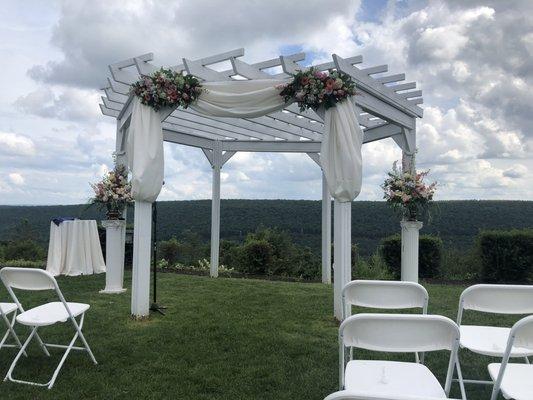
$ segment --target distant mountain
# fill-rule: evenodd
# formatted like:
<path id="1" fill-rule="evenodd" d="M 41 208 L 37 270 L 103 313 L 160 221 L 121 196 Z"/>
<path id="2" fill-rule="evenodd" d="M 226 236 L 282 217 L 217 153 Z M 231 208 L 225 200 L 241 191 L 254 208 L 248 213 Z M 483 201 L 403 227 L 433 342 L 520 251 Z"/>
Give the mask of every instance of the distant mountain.
<path id="1" fill-rule="evenodd" d="M 320 252 L 321 234 L 321 201 L 267 200 L 221 200 L 221 238 L 238 241 L 243 239 L 248 232 L 255 231 L 258 226 L 275 227 L 289 232 L 296 243 L 311 247 L 315 251 Z M 505 229 L 533 227 L 533 201 L 442 201 L 436 203 L 432 215 L 432 221 L 424 226 L 422 233 L 437 234 L 443 239 L 446 245 L 465 250 L 472 244 L 475 236 L 480 229 Z M 173 236 L 180 238 L 188 231 L 196 232 L 206 243 L 210 238 L 210 221 L 211 213 L 209 199 L 196 201 L 174 201 L 157 203 L 158 217 L 158 239 L 165 240 Z M 102 219 L 103 215 L 94 208 L 87 210 L 85 205 L 71 205 L 67 206 L 0 206 L 0 240 L 8 240 L 15 226 L 23 219 L 28 219 L 41 241 L 45 244 L 48 240 L 50 219 L 57 216 L 72 216 L 87 219 Z M 361 253 L 367 255 L 374 251 L 382 238 L 400 231 L 398 217 L 382 202 L 360 201 L 352 203 L 352 231 L 353 241 L 359 245 Z M 129 210 L 129 215 L 133 215 L 133 210 Z"/>

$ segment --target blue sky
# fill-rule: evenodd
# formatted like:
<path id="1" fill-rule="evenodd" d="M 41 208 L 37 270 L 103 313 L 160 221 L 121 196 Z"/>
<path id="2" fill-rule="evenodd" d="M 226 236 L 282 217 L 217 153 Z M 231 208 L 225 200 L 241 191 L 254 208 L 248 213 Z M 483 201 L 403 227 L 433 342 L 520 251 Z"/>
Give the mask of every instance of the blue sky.
<path id="1" fill-rule="evenodd" d="M 0 55 L 2 59 L 0 102 L 0 204 L 61 204 L 86 202 L 91 193 L 88 183 L 97 180 L 112 164 L 114 141 L 114 121 L 100 114 L 98 106 L 109 63 L 148 52 L 155 52 L 155 63 L 168 66 L 183 57 L 197 58 L 243 46 L 246 50 L 244 61 L 255 61 L 300 51 L 307 52 L 306 63 L 325 60 L 334 52 L 344 57 L 363 54 L 366 66 L 388 63 L 390 73 L 406 72 L 408 81 L 416 80 L 424 91 L 424 118 L 418 122 L 418 167 L 431 170 L 431 177 L 439 182 L 438 199 L 532 199 L 533 143 L 530 88 L 533 76 L 533 10 L 529 1 L 392 1 L 316 0 L 255 2 L 252 8 L 247 1 L 140 1 L 117 2 L 101 1 L 27 1 L 3 0 L 0 10 Z M 292 154 L 262 154 L 238 153 L 224 167 L 222 175 L 222 198 L 260 198 L 319 199 L 321 191 L 320 170 L 307 156 Z M 201 150 L 166 144 L 165 186 L 161 200 L 210 198 L 211 170 Z M 363 146 L 364 177 L 360 200 L 381 199 L 380 185 L 393 162 L 402 155 L 391 139 Z"/>

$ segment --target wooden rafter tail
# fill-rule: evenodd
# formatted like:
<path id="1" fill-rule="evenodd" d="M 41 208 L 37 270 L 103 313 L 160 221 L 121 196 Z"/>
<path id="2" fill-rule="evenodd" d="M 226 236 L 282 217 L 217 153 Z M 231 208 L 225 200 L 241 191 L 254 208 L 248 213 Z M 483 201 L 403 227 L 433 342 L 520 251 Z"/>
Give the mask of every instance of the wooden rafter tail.
<path id="1" fill-rule="evenodd" d="M 358 88 L 405 113 L 412 115 L 414 117 L 420 117 L 423 113 L 422 109 L 415 105 L 411 104 L 401 97 L 388 87 L 368 75 L 363 73 L 356 67 L 348 63 L 342 58 L 334 54 L 333 58 L 339 70 L 348 74 L 355 80 Z"/>

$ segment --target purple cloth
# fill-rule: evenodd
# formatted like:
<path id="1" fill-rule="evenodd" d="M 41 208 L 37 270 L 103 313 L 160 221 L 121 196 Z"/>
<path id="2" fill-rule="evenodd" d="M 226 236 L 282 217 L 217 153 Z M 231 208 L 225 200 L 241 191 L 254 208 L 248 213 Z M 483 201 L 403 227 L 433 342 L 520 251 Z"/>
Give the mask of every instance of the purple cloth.
<path id="1" fill-rule="evenodd" d="M 59 226 L 62 222 L 67 221 L 71 221 L 76 219 L 73 217 L 56 217 L 52 219 L 52 222 L 57 226 Z"/>

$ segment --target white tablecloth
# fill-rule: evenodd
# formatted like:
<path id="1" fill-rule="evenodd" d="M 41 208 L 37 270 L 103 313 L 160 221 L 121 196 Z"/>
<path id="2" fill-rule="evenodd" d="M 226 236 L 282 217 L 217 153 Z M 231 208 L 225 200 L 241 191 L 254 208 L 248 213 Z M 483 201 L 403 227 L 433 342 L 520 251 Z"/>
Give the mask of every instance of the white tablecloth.
<path id="1" fill-rule="evenodd" d="M 75 220 L 71 221 L 64 221 L 58 226 L 53 222 L 51 222 L 50 229 L 50 237 L 46 270 L 56 276 L 61 274 L 71 276 L 82 275 L 89 275 L 95 273 L 101 273 L 106 271 L 105 264 L 98 235 L 97 225 L 95 220 Z"/>

